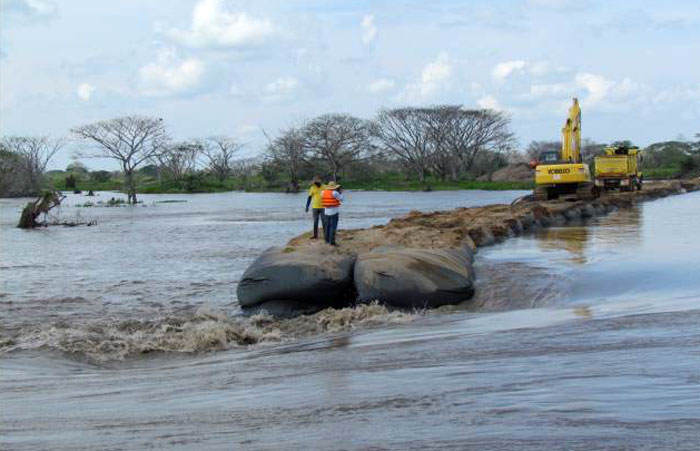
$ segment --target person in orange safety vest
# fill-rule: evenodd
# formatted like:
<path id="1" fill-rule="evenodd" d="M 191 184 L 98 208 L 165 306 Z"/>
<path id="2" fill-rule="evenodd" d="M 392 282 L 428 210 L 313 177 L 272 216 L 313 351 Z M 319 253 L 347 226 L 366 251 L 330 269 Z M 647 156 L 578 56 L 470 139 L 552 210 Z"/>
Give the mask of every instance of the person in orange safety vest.
<path id="1" fill-rule="evenodd" d="M 325 242 L 333 246 L 336 246 L 336 234 L 339 217 L 339 208 L 344 199 L 341 186 L 334 181 L 332 181 L 327 184 L 322 192 L 321 199 L 324 210 L 324 234 Z"/>

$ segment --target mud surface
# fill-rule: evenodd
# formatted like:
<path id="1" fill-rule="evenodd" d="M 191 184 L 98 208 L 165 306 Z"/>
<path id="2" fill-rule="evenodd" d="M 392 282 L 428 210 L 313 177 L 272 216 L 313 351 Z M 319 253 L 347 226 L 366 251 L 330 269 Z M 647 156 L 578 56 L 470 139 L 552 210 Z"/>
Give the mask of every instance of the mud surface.
<path id="1" fill-rule="evenodd" d="M 700 189 L 700 180 L 647 182 L 642 191 L 626 192 L 607 192 L 595 201 L 557 200 L 542 202 L 521 202 L 514 205 L 491 205 L 427 213 L 414 211 L 405 216 L 393 219 L 387 224 L 359 230 L 342 230 L 338 232 L 339 252 L 350 253 L 364 253 L 381 246 L 394 246 L 424 248 L 456 248 L 466 245 L 474 248 L 487 246 L 534 229 L 556 225 L 605 214 L 615 209 L 626 208 L 643 201 Z M 308 240 L 308 235 L 304 234 L 291 240 L 287 246 L 292 247 L 324 246 L 324 244 Z"/>

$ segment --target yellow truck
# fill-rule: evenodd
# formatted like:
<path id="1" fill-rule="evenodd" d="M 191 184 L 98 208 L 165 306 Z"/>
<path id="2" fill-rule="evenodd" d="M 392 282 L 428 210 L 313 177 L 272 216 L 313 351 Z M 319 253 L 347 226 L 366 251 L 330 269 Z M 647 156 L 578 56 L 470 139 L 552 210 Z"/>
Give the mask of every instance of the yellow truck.
<path id="1" fill-rule="evenodd" d="M 642 190 L 643 176 L 640 170 L 640 161 L 641 157 L 638 146 L 610 146 L 605 148 L 604 155 L 595 156 L 595 187 L 601 190 L 618 189 L 622 191 Z"/>
<path id="2" fill-rule="evenodd" d="M 589 166 L 582 161 L 581 152 L 581 111 L 578 101 L 575 97 L 569 110 L 569 114 L 562 129 L 562 143 L 560 151 L 550 151 L 542 154 L 530 164 L 535 170 L 535 188 L 533 194 L 536 201 L 554 199 L 564 195 L 574 195 L 580 199 L 592 199 L 598 195 L 592 179 Z"/>

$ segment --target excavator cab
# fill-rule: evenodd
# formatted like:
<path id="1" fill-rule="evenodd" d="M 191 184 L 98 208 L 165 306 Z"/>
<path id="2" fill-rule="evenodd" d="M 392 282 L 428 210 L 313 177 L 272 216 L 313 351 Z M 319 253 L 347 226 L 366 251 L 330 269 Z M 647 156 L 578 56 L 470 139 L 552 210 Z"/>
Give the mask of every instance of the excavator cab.
<path id="1" fill-rule="evenodd" d="M 574 195 L 580 199 L 591 199 L 597 195 L 597 191 L 592 181 L 589 166 L 581 161 L 581 110 L 575 97 L 569 110 L 569 114 L 562 129 L 562 142 L 561 151 L 544 152 L 535 165 L 535 182 L 534 199 L 539 200 L 555 199 L 563 195 Z"/>
<path id="2" fill-rule="evenodd" d="M 545 151 L 540 154 L 538 158 L 538 162 L 542 164 L 555 164 L 560 162 L 560 155 L 559 151 Z"/>

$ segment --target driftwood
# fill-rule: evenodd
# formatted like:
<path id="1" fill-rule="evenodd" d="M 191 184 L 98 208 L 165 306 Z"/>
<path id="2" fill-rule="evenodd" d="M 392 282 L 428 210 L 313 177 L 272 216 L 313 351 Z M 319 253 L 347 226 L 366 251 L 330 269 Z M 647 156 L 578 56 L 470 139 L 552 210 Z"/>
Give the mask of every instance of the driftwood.
<path id="1" fill-rule="evenodd" d="M 18 227 L 21 228 L 29 229 L 38 227 L 41 224 L 37 222 L 37 218 L 42 214 L 46 214 L 53 208 L 60 205 L 61 200 L 65 197 L 58 192 L 54 191 L 46 191 L 35 201 L 27 203 L 27 204 L 22 211 Z"/>

